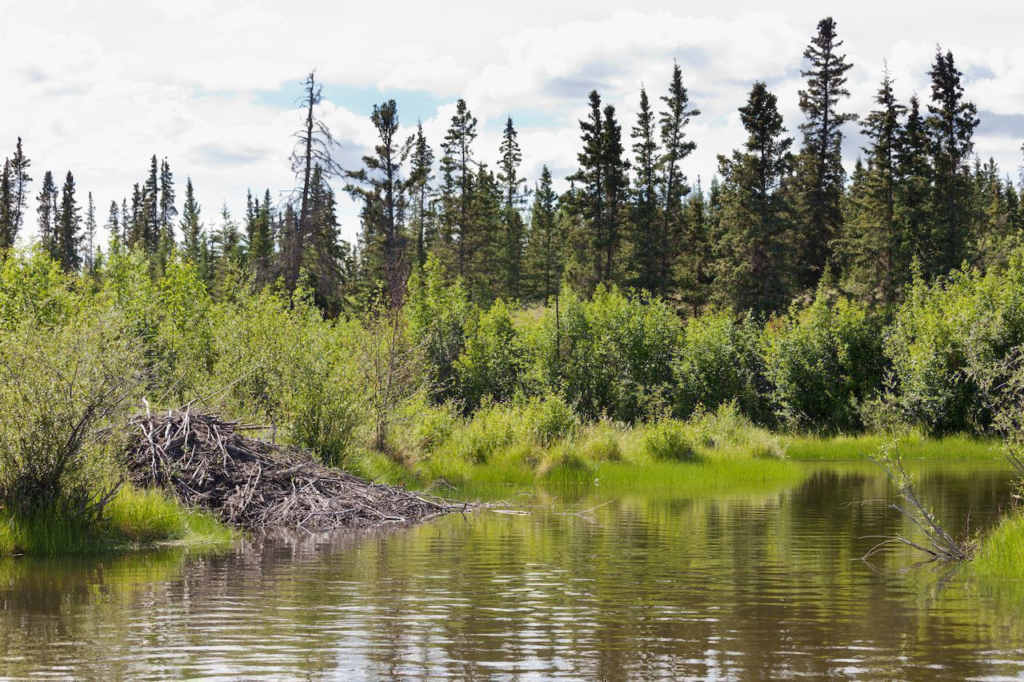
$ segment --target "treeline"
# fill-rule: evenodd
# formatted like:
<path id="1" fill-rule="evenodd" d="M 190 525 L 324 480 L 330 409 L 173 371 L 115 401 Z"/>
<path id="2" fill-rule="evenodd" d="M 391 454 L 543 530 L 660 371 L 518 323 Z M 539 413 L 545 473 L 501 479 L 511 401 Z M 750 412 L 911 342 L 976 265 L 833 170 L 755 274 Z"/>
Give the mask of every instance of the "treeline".
<path id="1" fill-rule="evenodd" d="M 748 138 L 741 148 L 719 158 L 719 172 L 707 186 L 691 182 L 682 169 L 696 146 L 687 126 L 701 112 L 691 104 L 680 65 L 674 65 L 664 93 L 653 101 L 642 89 L 637 118 L 626 134 L 613 105 L 590 92 L 588 117 L 580 122 L 581 148 L 567 191 L 558 195 L 547 167 L 530 189 L 521 171 L 522 154 L 513 120 L 506 120 L 495 169 L 478 160 L 477 119 L 461 99 L 437 154 L 419 126 L 407 137 L 393 99 L 373 108 L 371 119 L 379 140 L 358 169 L 340 169 L 332 157 L 334 138 L 316 113 L 322 90 L 312 73 L 305 82 L 304 120 L 292 159 L 297 185 L 287 197 L 250 195 L 239 223 L 226 209 L 207 227 L 189 180 L 179 216 L 170 164 L 153 156 L 147 177 L 120 204 L 112 201 L 105 225 L 115 245 L 144 249 L 159 273 L 175 249 L 195 264 L 214 295 L 241 272 L 263 285 L 280 279 L 293 291 L 303 276 L 329 317 L 366 306 L 382 289 L 400 304 L 408 277 L 432 255 L 452 277 L 460 277 L 471 300 L 482 304 L 498 299 L 545 303 L 565 283 L 586 294 L 601 284 L 646 291 L 695 316 L 708 306 L 763 313 L 783 311 L 795 298 L 811 296 L 826 271 L 832 285 L 861 302 L 890 308 L 904 299 L 915 272 L 928 282 L 965 264 L 983 267 L 1004 263 L 1024 231 L 1021 189 L 990 160 L 985 163 L 974 154 L 973 137 L 978 122 L 976 106 L 967 99 L 952 52 L 936 50 L 928 96 L 900 102 L 888 71 L 882 74 L 873 110 L 860 116 L 844 110 L 848 64 L 832 18 L 822 19 L 805 52 L 799 140 L 789 134 L 775 97 L 763 82 L 755 82 L 739 113 Z M 67 271 L 94 268 L 98 258 L 96 209 L 89 194 L 83 218 L 72 173 L 68 172 L 61 189 L 48 171 L 36 199 L 39 242 Z M 0 246 L 10 246 L 27 221 L 30 164 L 20 142 L 5 164 L 0 189 Z M 353 246 L 340 239 L 334 182 L 360 203 L 360 236 Z M 842 165 L 841 143 L 857 124 L 869 141 L 849 178 Z"/>

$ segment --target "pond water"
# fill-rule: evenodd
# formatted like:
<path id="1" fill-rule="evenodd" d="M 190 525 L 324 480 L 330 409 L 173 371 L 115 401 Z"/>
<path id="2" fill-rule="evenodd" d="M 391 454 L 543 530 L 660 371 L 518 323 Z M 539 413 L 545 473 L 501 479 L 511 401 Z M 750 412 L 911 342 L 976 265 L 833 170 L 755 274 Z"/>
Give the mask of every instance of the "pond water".
<path id="1" fill-rule="evenodd" d="M 908 531 L 907 523 L 881 501 L 895 494 L 878 469 L 858 464 L 808 464 L 808 480 L 792 487 L 713 497 L 676 497 L 639 491 L 547 490 L 520 499 L 527 516 L 484 512 L 376 534 L 290 534 L 253 538 L 220 555 L 170 550 L 127 557 L 72 561 L 10 560 L 0 564 L 0 675 L 120 679 L 180 677 L 387 678 L 607 679 L 671 677 L 728 678 L 815 676 L 937 679 L 1024 675 L 1024 584 L 985 584 L 963 569 L 915 565 L 920 557 L 902 548 L 878 556 L 871 566 L 859 560 L 877 541 L 868 537 Z M 950 528 L 984 529 L 1010 500 L 1009 468 L 1000 462 L 914 464 L 920 493 Z M 602 504 L 587 515 L 571 514 Z"/>

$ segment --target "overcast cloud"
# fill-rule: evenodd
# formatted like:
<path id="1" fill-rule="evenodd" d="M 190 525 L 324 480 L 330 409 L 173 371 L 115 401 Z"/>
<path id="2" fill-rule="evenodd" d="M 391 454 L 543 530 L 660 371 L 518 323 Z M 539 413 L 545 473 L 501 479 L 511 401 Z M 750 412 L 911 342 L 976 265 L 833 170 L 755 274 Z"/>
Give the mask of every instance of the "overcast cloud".
<path id="1" fill-rule="evenodd" d="M 504 118 L 511 114 L 519 127 L 526 174 L 532 183 L 544 163 L 560 178 L 573 169 L 579 145 L 577 120 L 584 115 L 588 90 L 595 88 L 618 109 L 625 130 L 631 128 L 642 83 L 656 105 L 667 84 L 674 58 L 680 62 L 693 105 L 703 112 L 689 127 L 698 149 L 685 163 L 691 181 L 715 173 L 717 154 L 730 152 L 744 139 L 737 112 L 754 80 L 765 80 L 777 95 L 789 129 L 795 136 L 801 120 L 797 106 L 802 52 L 824 11 L 820 3 L 792 3 L 765 14 L 765 4 L 727 0 L 699 4 L 653 0 L 625 4 L 604 1 L 491 3 L 436 2 L 348 3 L 211 0 L 0 0 L 0 156 L 10 153 L 19 134 L 33 163 L 34 192 L 45 170 L 74 172 L 81 196 L 93 191 L 102 222 L 111 199 L 121 200 L 146 175 L 150 154 L 167 157 L 180 184 L 191 175 L 208 225 L 224 200 L 235 213 L 243 208 L 246 189 L 284 191 L 293 183 L 287 158 L 300 116 L 293 107 L 304 75 L 315 66 L 325 84 L 324 116 L 342 145 L 338 161 L 351 168 L 374 142 L 368 116 L 372 103 L 395 97 L 403 123 L 411 129 L 419 117 L 436 150 L 460 95 L 480 120 L 477 157 L 493 163 Z M 928 71 L 938 43 L 953 51 L 981 120 L 975 150 L 1017 178 L 1024 139 L 1024 5 L 1018 2 L 976 3 L 965 12 L 962 2 L 899 3 L 867 0 L 833 13 L 851 62 L 848 111 L 867 112 L 887 59 L 900 98 L 928 94 Z M 359 229 L 354 210 L 346 204 L 341 211 L 344 235 L 352 239 Z M 851 165 L 861 144 L 852 125 L 846 159 Z"/>

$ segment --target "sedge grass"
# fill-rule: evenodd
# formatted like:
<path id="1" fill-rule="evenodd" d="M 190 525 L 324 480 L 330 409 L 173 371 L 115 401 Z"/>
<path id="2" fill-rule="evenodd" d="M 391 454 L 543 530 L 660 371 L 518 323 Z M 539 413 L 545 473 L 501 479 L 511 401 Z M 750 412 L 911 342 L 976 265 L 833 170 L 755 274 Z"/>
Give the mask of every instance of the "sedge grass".
<path id="1" fill-rule="evenodd" d="M 950 436 L 939 438 L 927 438 L 915 435 L 897 438 L 880 435 L 861 435 L 857 436 L 839 436 L 826 438 L 807 436 L 793 437 L 786 442 L 786 458 L 800 461 L 847 461 L 862 460 L 879 452 L 880 447 L 895 441 L 902 459 L 908 460 L 963 461 L 1000 459 L 1002 455 L 999 443 L 994 440 L 973 438 L 966 436 Z"/>
<path id="2" fill-rule="evenodd" d="M 58 512 L 38 512 L 30 515 L 15 514 L 8 510 L 0 510 L 0 556 L 21 555 L 45 556 L 94 554 L 144 548 L 166 544 L 199 545 L 227 545 L 237 535 L 212 515 L 203 511 L 185 509 L 163 492 L 124 487 L 105 509 L 104 518 L 98 523 L 89 525 L 74 517 Z"/>

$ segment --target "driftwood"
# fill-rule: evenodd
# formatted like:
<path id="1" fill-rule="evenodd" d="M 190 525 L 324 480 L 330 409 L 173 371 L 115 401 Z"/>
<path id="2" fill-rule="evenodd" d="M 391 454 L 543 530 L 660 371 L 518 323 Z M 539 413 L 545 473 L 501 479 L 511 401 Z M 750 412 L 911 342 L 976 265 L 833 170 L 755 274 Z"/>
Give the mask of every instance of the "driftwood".
<path id="1" fill-rule="evenodd" d="M 127 467 L 132 481 L 139 486 L 161 486 L 187 506 L 205 508 L 218 514 L 225 523 L 245 528 L 298 527 L 310 530 L 325 530 L 341 528 L 368 528 L 385 524 L 418 522 L 453 511 L 465 510 L 466 506 L 395 487 L 376 484 L 315 462 L 309 454 L 297 448 L 278 446 L 239 433 L 258 428 L 187 410 L 141 415 L 130 420 L 133 437 L 127 451 Z"/>

